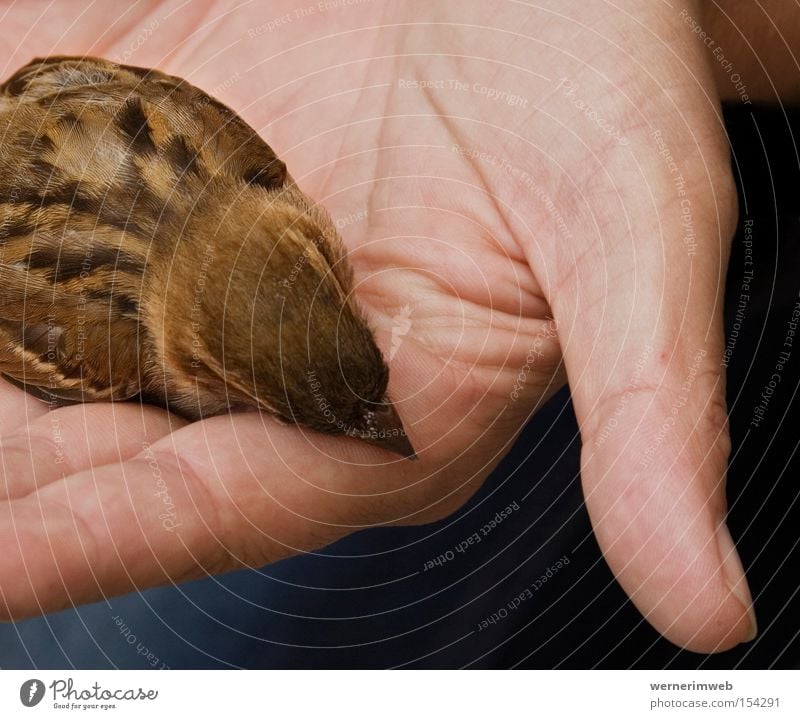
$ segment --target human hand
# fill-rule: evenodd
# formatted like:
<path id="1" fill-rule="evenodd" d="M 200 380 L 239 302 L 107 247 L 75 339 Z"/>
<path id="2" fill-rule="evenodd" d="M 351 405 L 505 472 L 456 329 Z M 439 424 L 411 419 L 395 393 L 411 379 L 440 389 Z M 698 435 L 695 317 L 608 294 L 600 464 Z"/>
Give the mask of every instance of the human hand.
<path id="1" fill-rule="evenodd" d="M 586 499 L 599 541 L 614 572 L 648 620 L 673 641 L 696 650 L 715 651 L 738 643 L 750 633 L 749 598 L 732 545 L 721 545 L 727 441 L 722 384 L 720 295 L 736 207 L 723 132 L 701 46 L 666 12 L 632 0 L 614 12 L 580 3 L 460 8 L 456 18 L 448 5 L 371 3 L 299 18 L 292 3 L 271 3 L 268 16 L 219 7 L 149 4 L 149 16 L 113 18 L 109 7 L 73 23 L 14 7 L 3 26 L 9 73 L 36 54 L 96 54 L 181 75 L 242 113 L 286 161 L 301 187 L 340 218 L 360 284 L 358 294 L 392 363 L 390 391 L 422 461 L 410 464 L 358 443 L 301 432 L 256 415 L 225 416 L 187 425 L 158 409 L 128 405 L 77 406 L 53 411 L 4 384 L 0 430 L 8 502 L 0 511 L 0 536 L 7 551 L 0 561 L 0 582 L 8 616 L 16 618 L 133 589 L 249 566 L 317 547 L 365 525 L 430 521 L 454 510 L 479 486 L 533 410 L 559 386 L 562 352 L 581 426 Z M 685 183 L 681 197 L 663 150 L 669 151 Z M 688 201 L 693 242 L 686 243 L 684 200 Z M 61 4 L 50 12 L 73 16 L 76 8 Z M 38 32 L 13 49 L 31 25 Z"/>
<path id="2" fill-rule="evenodd" d="M 415 465 L 361 444 L 300 431 L 250 413 L 188 425 L 160 410 L 130 404 L 73 406 L 52 411 L 4 383 L 1 422 L 6 501 L 1 514 L 4 546 L 11 548 L 0 564 L 0 577 L 29 576 L 29 582 L 2 582 L 8 616 L 16 618 L 132 589 L 270 561 L 300 550 L 319 546 L 363 525 L 394 522 L 421 522 L 447 515 L 470 495 L 500 458 L 535 402 L 559 387 L 552 377 L 559 360 L 557 342 L 521 251 L 511 242 L 500 245 L 494 237 L 501 228 L 486 187 L 481 207 L 461 215 L 446 196 L 438 210 L 410 207 L 420 202 L 421 181 L 413 175 L 404 183 L 393 176 L 410 151 L 387 148 L 380 136 L 391 124 L 366 104 L 369 134 L 353 133 L 362 102 L 383 102 L 384 96 L 366 88 L 359 74 L 337 73 L 337 81 L 350 91 L 343 98 L 326 87 L 329 78 L 292 83 L 281 93 L 282 73 L 293 80 L 353 53 L 348 39 L 331 46 L 327 55 L 301 53 L 300 59 L 257 64 L 284 46 L 290 55 L 298 40 L 279 33 L 266 45 L 260 24 L 273 19 L 274 4 L 268 17 L 226 19 L 220 12 L 216 31 L 200 37 L 237 48 L 224 64 L 208 62 L 209 47 L 173 56 L 168 51 L 191 42 L 184 10 L 170 22 L 168 6 L 153 5 L 154 17 L 116 26 L 122 31 L 114 43 L 92 42 L 112 20 L 94 15 L 74 25 L 66 37 L 24 49 L 25 59 L 9 60 L 8 72 L 34 55 L 85 53 L 159 68 L 185 77 L 243 111 L 287 161 L 297 182 L 339 216 L 366 214 L 369 220 L 351 225 L 345 233 L 360 280 L 359 298 L 376 326 L 386 354 L 392 356 L 392 392 L 422 459 Z M 534 347 L 537 373 L 510 397 L 519 370 Z M 410 322 L 412 330 L 393 348 L 391 335 L 395 314 Z M 143 31 L 147 39 L 134 57 L 128 55 Z M 47 27 L 65 27 L 64 19 L 37 20 Z M 55 12 L 74 15 L 74 8 L 62 7 Z M 16 16 L 22 27 L 35 18 Z M 418 149 L 417 140 L 397 142 Z M 320 170 L 307 162 L 316 155 Z M 458 174 L 449 186 L 460 188 Z M 334 173 L 325 164 L 337 160 Z"/>

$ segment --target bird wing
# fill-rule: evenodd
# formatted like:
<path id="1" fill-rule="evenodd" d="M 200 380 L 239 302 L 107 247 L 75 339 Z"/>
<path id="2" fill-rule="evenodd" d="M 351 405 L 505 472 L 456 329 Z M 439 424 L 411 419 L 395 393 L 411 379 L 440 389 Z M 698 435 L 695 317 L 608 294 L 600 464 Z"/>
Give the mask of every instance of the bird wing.
<path id="1" fill-rule="evenodd" d="M 273 192 L 293 183 L 284 165 L 266 143 L 231 110 L 182 79 L 159 72 L 91 58 L 54 57 L 32 61 L 0 86 L 0 167 L 14 169 L 0 173 L 0 372 L 29 388 L 76 400 L 124 399 L 149 390 L 141 360 L 152 346 L 139 321 L 139 307 L 149 263 L 168 257 L 196 200 L 212 177 L 220 176 Z"/>
<path id="2" fill-rule="evenodd" d="M 71 292 L 19 267 L 0 264 L 0 373 L 35 394 L 76 401 L 121 400 L 128 399 L 140 393 L 140 359 L 141 346 L 138 321 L 134 316 L 126 315 L 109 297 L 92 297 Z"/>
<path id="3" fill-rule="evenodd" d="M 183 79 L 156 70 L 117 64 L 100 58 L 55 56 L 36 59 L 19 70 L 0 86 L 0 97 L 34 102 L 57 115 L 98 104 L 108 109 L 118 109 L 115 125 L 120 141 L 143 156 L 155 156 L 171 165 L 170 169 L 184 175 L 201 169 L 212 174 L 223 174 L 248 184 L 275 191 L 293 183 L 284 164 L 266 142 L 232 110 Z"/>

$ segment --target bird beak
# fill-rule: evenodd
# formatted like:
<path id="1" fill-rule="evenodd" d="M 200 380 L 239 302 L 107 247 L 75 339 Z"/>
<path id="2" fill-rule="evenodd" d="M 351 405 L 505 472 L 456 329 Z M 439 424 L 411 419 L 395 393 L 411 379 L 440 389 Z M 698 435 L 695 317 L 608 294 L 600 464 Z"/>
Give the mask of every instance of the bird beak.
<path id="1" fill-rule="evenodd" d="M 369 431 L 363 433 L 360 438 L 369 443 L 395 453 L 407 459 L 417 460 L 418 458 L 406 434 L 405 430 L 394 406 L 388 400 L 375 410 L 371 418 Z"/>

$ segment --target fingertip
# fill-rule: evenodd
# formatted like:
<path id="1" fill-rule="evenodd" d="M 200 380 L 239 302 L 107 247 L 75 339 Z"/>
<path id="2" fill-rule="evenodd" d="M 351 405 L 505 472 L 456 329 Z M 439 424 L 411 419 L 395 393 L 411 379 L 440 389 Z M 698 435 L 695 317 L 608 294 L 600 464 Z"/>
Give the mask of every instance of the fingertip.
<path id="1" fill-rule="evenodd" d="M 604 441 L 585 445 L 582 470 L 587 504 L 599 543 L 609 566 L 644 618 L 669 641 L 687 650 L 702 653 L 718 653 L 755 638 L 757 628 L 753 604 L 742 564 L 725 522 L 725 474 L 728 456 L 719 440 L 723 430 L 698 434 L 681 422 L 671 426 L 654 453 L 648 455 L 658 423 L 654 424 L 649 397 L 632 397 L 615 430 L 602 436 Z"/>
<path id="2" fill-rule="evenodd" d="M 722 574 L 732 596 L 741 606 L 746 616 L 746 627 L 742 636 L 741 642 L 750 642 L 757 636 L 758 630 L 757 620 L 749 587 L 745 574 L 742 562 L 727 525 L 723 522 L 719 526 L 716 533 L 716 538 L 720 559 Z"/>

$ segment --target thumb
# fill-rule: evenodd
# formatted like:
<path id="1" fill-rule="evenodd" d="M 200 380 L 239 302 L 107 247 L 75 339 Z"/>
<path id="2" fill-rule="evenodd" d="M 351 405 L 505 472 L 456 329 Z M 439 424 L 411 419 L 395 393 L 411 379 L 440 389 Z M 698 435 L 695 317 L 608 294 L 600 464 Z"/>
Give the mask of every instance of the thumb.
<path id="1" fill-rule="evenodd" d="M 755 636 L 756 626 L 748 584 L 726 523 L 725 477 L 729 445 L 724 387 L 722 301 L 724 271 L 735 212 L 735 194 L 724 172 L 711 202 L 693 201 L 691 222 L 696 236 L 696 250 L 680 240 L 686 237 L 685 215 L 673 200 L 639 212 L 637 194 L 623 193 L 624 212 L 630 223 L 629 248 L 601 242 L 579 258 L 552 300 L 582 438 L 582 478 L 587 506 L 600 547 L 615 576 L 646 619 L 673 643 L 698 652 L 722 651 Z"/>

